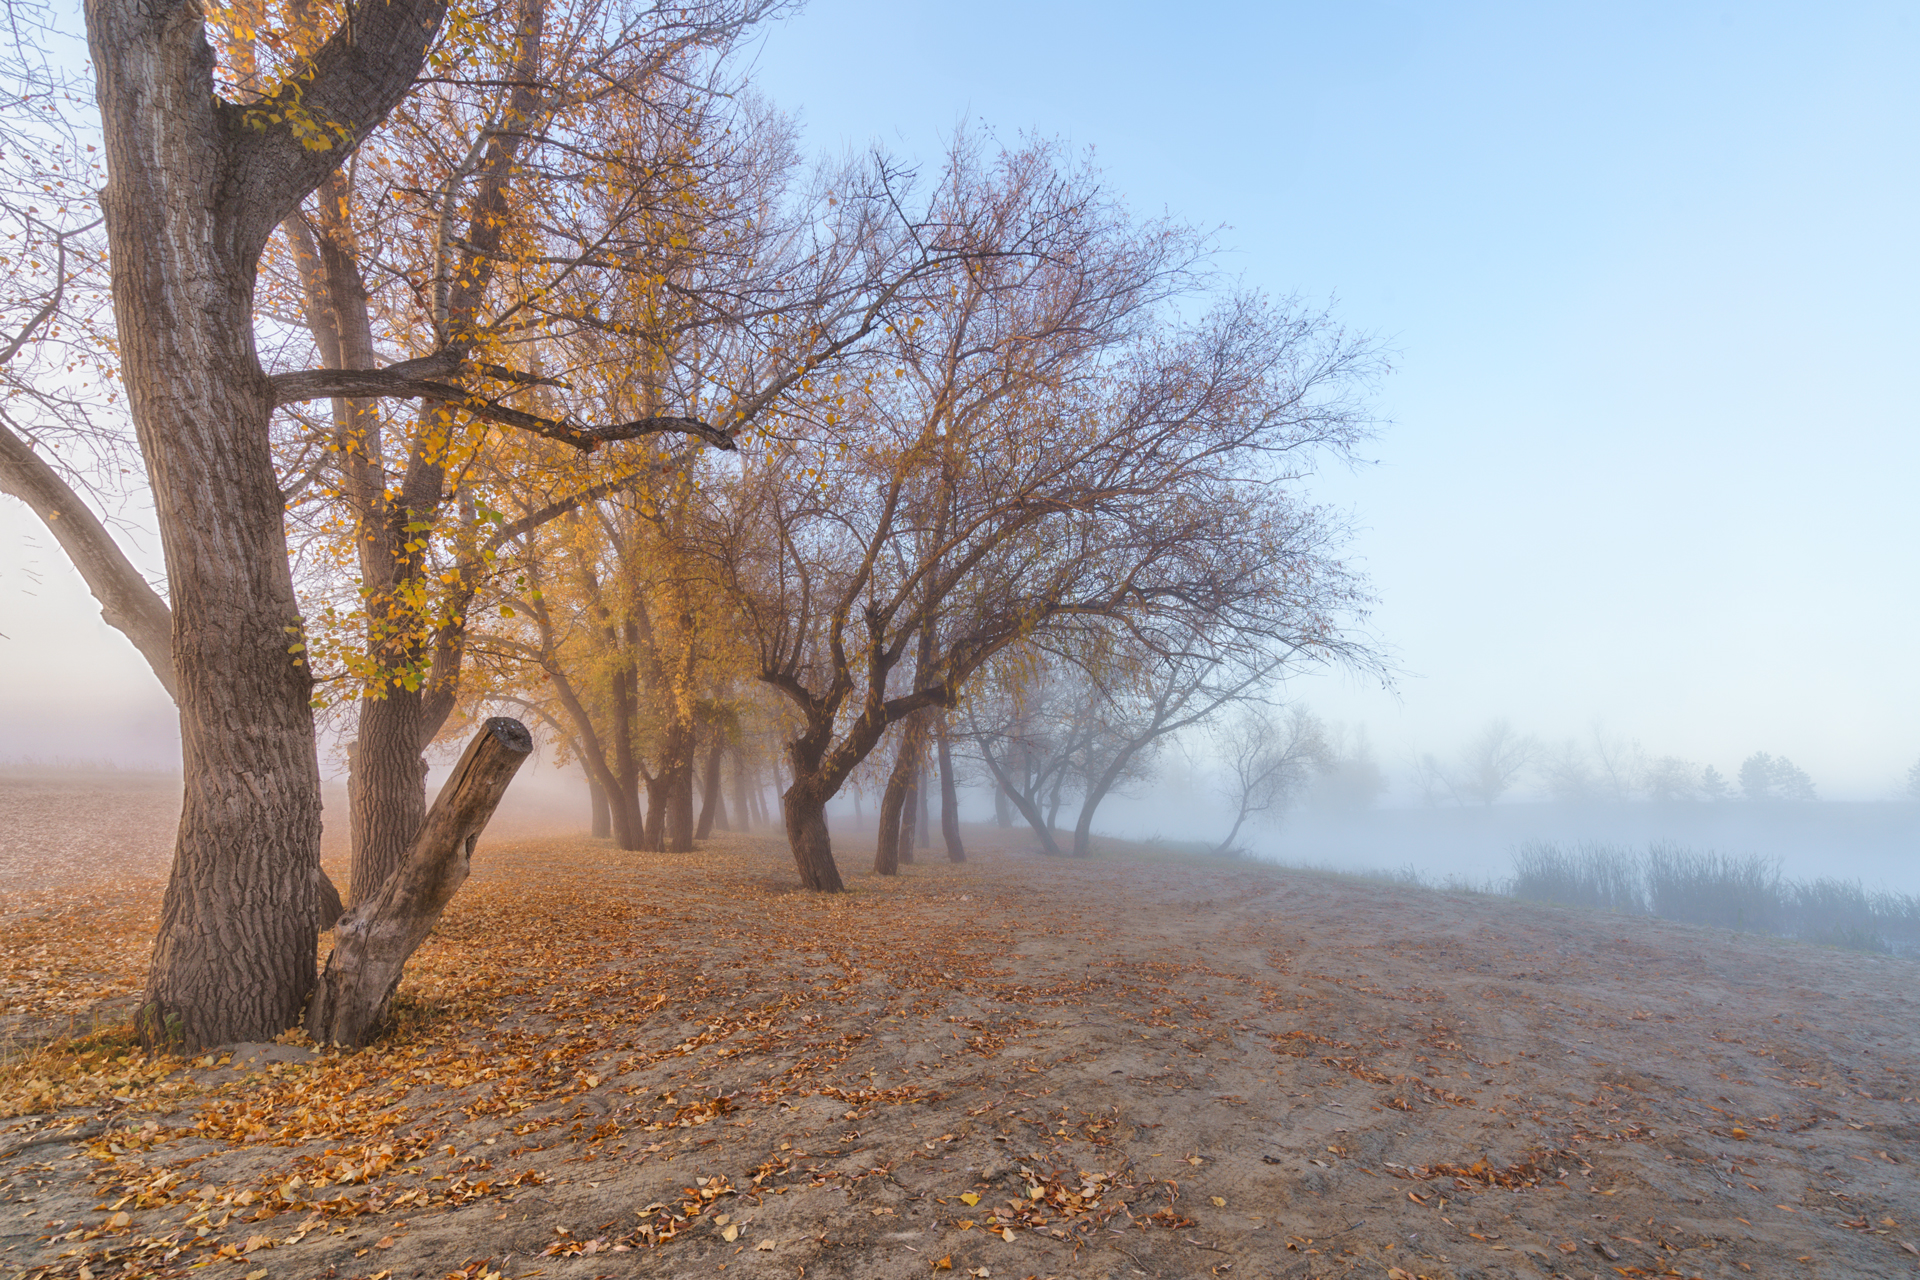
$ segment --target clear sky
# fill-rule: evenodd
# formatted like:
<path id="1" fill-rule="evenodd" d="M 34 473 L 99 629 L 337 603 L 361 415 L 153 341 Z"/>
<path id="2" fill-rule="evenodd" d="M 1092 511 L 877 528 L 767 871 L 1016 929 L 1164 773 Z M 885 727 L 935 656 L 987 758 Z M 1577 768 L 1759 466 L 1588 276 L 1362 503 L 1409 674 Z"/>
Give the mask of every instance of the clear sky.
<path id="1" fill-rule="evenodd" d="M 1916 372 L 1920 367 L 1920 7 L 1906 4 L 1159 4 L 978 0 L 965 6 L 817 0 L 764 41 L 757 78 L 770 99 L 800 113 L 815 148 L 870 146 L 930 157 L 957 123 L 1057 135 L 1089 147 L 1136 209 L 1226 227 L 1227 265 L 1267 291 L 1325 301 L 1398 352 L 1373 465 L 1322 486 L 1363 527 L 1357 548 L 1382 597 L 1372 623 L 1407 672 L 1390 698 L 1347 681 L 1303 682 L 1300 691 L 1328 715 L 1364 721 L 1389 764 L 1410 748 L 1445 751 L 1496 714 L 1551 739 L 1606 728 L 1730 773 L 1755 749 L 1792 756 L 1833 796 L 1880 797 L 1920 754 L 1920 531 Z"/>
<path id="2" fill-rule="evenodd" d="M 1319 491 L 1359 524 L 1358 552 L 1382 599 L 1371 623 L 1405 671 L 1391 697 L 1349 680 L 1302 681 L 1298 691 L 1326 715 L 1365 723 L 1388 765 L 1414 749 L 1446 752 L 1493 715 L 1552 739 L 1584 733 L 1591 723 L 1730 773 L 1755 749 L 1792 756 L 1832 798 L 1883 797 L 1920 753 L 1920 550 L 1913 498 L 1920 467 L 1919 340 L 1920 8 L 1906 4 L 1196 4 L 816 1 L 759 45 L 756 80 L 767 98 L 800 116 L 813 150 L 869 147 L 931 159 L 956 125 L 1056 135 L 1094 149 L 1111 182 L 1140 211 L 1221 227 L 1227 267 L 1263 289 L 1325 302 L 1397 353 L 1372 466 L 1326 477 Z M 0 727 L 23 754 L 36 734 L 94 734 L 70 711 L 66 680 L 89 680 L 113 715 L 152 728 L 157 694 L 130 647 L 106 630 L 45 536 L 10 502 L 0 514 Z"/>

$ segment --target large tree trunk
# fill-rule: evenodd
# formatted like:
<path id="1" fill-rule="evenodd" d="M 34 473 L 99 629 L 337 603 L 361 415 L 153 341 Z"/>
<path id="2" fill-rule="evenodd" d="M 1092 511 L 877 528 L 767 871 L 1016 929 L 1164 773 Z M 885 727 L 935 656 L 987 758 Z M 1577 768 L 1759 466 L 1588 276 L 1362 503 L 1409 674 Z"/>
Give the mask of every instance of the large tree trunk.
<path id="1" fill-rule="evenodd" d="M 937 727 L 937 747 L 941 800 L 941 828 L 950 863 L 965 863 L 965 849 L 961 838 L 956 783 L 946 719 L 942 714 Z"/>
<path id="2" fill-rule="evenodd" d="M 292 586 L 278 484 L 269 447 L 270 389 L 254 348 L 253 297 L 258 260 L 271 232 L 408 89 L 444 12 L 430 0 L 355 7 L 354 33 L 336 32 L 316 55 L 313 68 L 248 121 L 246 112 L 217 98 L 202 9 L 184 0 L 86 0 L 86 17 L 109 172 L 102 200 L 111 260 L 120 370 L 150 480 L 168 573 L 185 788 L 176 851 L 139 1022 L 145 1040 L 193 1046 L 271 1037 L 294 1022 L 314 980 L 320 793 L 301 621 Z M 344 129 L 343 142 L 317 152 L 303 145 L 279 112 L 298 92 L 302 115 Z"/>
<path id="3" fill-rule="evenodd" d="M 826 797 L 807 787 L 805 779 L 795 781 L 783 797 L 783 811 L 788 839 L 803 886 L 816 891 L 841 892 L 845 887 L 833 858 L 825 811 Z"/>
<path id="4" fill-rule="evenodd" d="M 425 820 L 400 867 L 379 890 L 338 922 L 334 949 L 327 960 L 308 1011 L 307 1030 L 317 1041 L 356 1046 L 364 1044 L 382 1019 L 403 972 L 405 962 L 430 933 L 449 900 L 469 875 L 471 860 L 480 835 L 516 772 L 532 751 L 532 738 L 523 724 L 510 718 L 489 719 L 467 748 Z"/>
<path id="5" fill-rule="evenodd" d="M 200 22 L 181 9 L 162 21 L 145 8 L 95 2 L 88 7 L 111 174 L 104 201 L 112 253 L 121 368 L 153 490 L 169 579 L 185 792 L 174 861 L 139 1022 L 147 1043 L 180 1043 L 190 1048 L 240 1039 L 270 1038 L 295 1021 L 313 981 L 320 802 L 308 672 L 299 649 L 302 621 L 292 588 L 278 487 L 269 447 L 270 395 L 253 346 L 252 287 L 259 246 L 239 241 L 226 211 L 228 130 L 211 90 L 211 55 Z"/>

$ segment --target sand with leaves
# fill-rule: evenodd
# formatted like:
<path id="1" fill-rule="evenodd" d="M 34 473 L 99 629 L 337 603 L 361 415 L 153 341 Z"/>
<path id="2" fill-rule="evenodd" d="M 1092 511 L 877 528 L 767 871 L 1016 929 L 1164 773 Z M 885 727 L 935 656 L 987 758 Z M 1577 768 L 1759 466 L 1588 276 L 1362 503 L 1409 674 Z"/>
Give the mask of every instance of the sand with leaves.
<path id="1" fill-rule="evenodd" d="M 118 827 L 101 832 L 84 877 L 65 852 L 90 814 L 111 825 L 119 808 L 77 805 L 51 882 L 11 848 L 0 887 L 1 985 L 12 1040 L 0 1092 L 0 1276 L 468 1277 L 519 1276 L 1093 1277 L 1877 1276 L 1920 1272 L 1920 974 L 1913 963 L 1698 929 L 1227 862 L 1180 858 L 1113 841 L 1085 863 L 1041 858 L 1015 833 L 973 828 L 967 865 L 925 861 L 832 898 L 799 891 L 782 846 L 767 836 L 720 836 L 689 857 L 627 854 L 586 838 L 496 838 L 408 976 L 387 1035 L 356 1054 L 282 1042 L 185 1060 L 141 1055 L 113 1022 L 137 988 L 164 864 Z M 867 851 L 842 838 L 847 869 Z"/>

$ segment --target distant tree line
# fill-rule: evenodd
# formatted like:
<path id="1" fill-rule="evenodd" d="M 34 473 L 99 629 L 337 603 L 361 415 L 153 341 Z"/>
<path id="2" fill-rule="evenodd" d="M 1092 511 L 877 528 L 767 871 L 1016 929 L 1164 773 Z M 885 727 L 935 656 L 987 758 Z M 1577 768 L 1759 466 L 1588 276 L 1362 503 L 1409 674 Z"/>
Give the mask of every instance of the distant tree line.
<path id="1" fill-rule="evenodd" d="M 1742 762 L 1732 782 L 1712 765 L 1703 766 L 1676 756 L 1649 756 L 1637 742 L 1617 738 L 1595 727 L 1586 739 L 1569 739 L 1554 745 L 1516 731 L 1506 719 L 1494 719 L 1460 747 L 1450 760 L 1423 753 L 1414 759 L 1413 770 L 1420 797 L 1425 804 L 1492 804 L 1530 778 L 1554 800 L 1571 803 L 1624 802 L 1638 798 L 1660 803 L 1741 800 L 1756 802 L 1817 800 L 1817 791 L 1810 775 L 1786 757 L 1757 751 Z M 1919 763 L 1908 774 L 1907 793 L 1920 800 Z"/>

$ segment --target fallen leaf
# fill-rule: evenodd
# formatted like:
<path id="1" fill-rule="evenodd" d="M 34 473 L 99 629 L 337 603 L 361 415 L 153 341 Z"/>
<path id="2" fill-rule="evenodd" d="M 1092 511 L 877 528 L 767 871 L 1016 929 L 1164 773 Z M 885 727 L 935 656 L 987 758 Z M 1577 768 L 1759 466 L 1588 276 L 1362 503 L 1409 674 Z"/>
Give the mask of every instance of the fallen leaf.
<path id="1" fill-rule="evenodd" d="M 1900 1242 L 1902 1248 L 1910 1253 L 1920 1256 L 1920 1247 L 1916 1247 L 1915 1243 L 1905 1241 Z"/>
<path id="2" fill-rule="evenodd" d="M 265 1280 L 269 1273 L 265 1267 L 252 1272 L 247 1273 L 246 1280 Z"/>
<path id="3" fill-rule="evenodd" d="M 129 1214 L 123 1211 L 114 1214 L 107 1224 L 110 1228 L 124 1228 L 131 1224 L 131 1218 Z"/>
<path id="4" fill-rule="evenodd" d="M 395 1243 L 394 1237 L 390 1236 L 385 1236 L 375 1243 L 375 1248 L 384 1249 L 390 1249 Z"/>
<path id="5" fill-rule="evenodd" d="M 977 1205 L 980 1201 L 981 1197 L 978 1193 L 971 1192 L 967 1192 L 960 1195 L 959 1199 L 964 1203 L 970 1207 Z"/>
<path id="6" fill-rule="evenodd" d="M 1004 1227 L 1001 1233 L 1002 1237 L 1006 1242 L 1011 1243 L 1014 1241 L 1015 1237 L 1011 1227 Z"/>
<path id="7" fill-rule="evenodd" d="M 952 1261 L 950 1255 L 931 1262 L 931 1269 L 938 1271 L 948 1271 L 952 1269 Z"/>
<path id="8" fill-rule="evenodd" d="M 1218 1208 L 1222 1208 L 1226 1207 L 1226 1202 L 1224 1198 L 1218 1196 L 1214 1196 L 1209 1198 L 1213 1205 Z"/>
<path id="9" fill-rule="evenodd" d="M 1193 1166 L 1200 1166 L 1203 1162 L 1202 1158 L 1196 1156 L 1186 1158 L 1186 1163 Z"/>
<path id="10" fill-rule="evenodd" d="M 756 1251 L 770 1252 L 775 1250 L 775 1243 L 771 1240 L 763 1240 L 755 1246 Z"/>
<path id="11" fill-rule="evenodd" d="M 723 1239 L 727 1242 L 732 1242 L 736 1240 L 740 1233 L 740 1227 L 736 1224 L 730 1224 L 725 1227 L 722 1232 Z"/>

